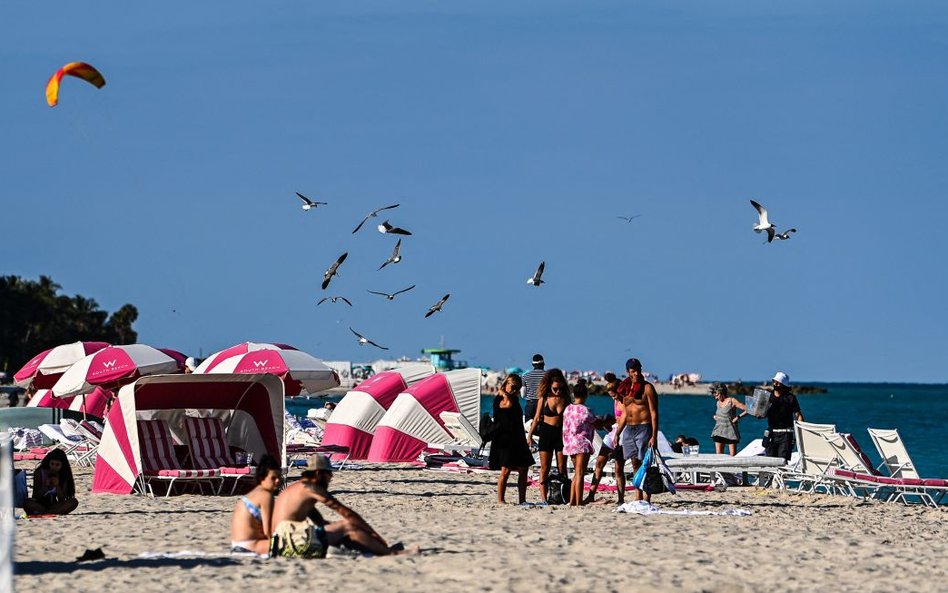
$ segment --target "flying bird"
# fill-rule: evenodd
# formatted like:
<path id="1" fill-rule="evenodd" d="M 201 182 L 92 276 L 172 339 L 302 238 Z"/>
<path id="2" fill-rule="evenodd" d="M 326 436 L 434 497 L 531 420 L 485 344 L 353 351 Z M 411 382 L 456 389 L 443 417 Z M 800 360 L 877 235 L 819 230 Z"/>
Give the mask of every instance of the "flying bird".
<path id="1" fill-rule="evenodd" d="M 324 297 L 318 301 L 317 306 L 328 300 L 335 305 L 338 299 L 342 301 L 351 307 L 352 303 L 349 300 L 342 296 L 327 296 L 329 297 Z"/>
<path id="2" fill-rule="evenodd" d="M 371 345 L 384 350 L 388 350 L 388 348 L 380 345 L 370 340 L 357 332 L 350 326 L 349 328 L 351 332 L 357 336 L 358 342 L 361 347 L 367 344 Z"/>
<path id="3" fill-rule="evenodd" d="M 399 239 L 396 244 L 392 254 L 378 269 L 380 270 L 386 266 L 391 263 L 395 264 L 399 263 L 402 259 L 399 252 L 400 251 L 401 239 Z"/>
<path id="4" fill-rule="evenodd" d="M 624 220 L 629 224 L 632 220 L 641 216 L 641 214 L 637 215 L 629 216 L 617 216 L 617 218 Z"/>
<path id="5" fill-rule="evenodd" d="M 396 208 L 400 205 L 398 204 L 388 206 L 384 207 L 374 210 L 364 217 L 362 221 L 358 225 L 352 232 L 354 234 L 359 231 L 365 222 L 370 218 L 375 218 L 380 211 Z"/>
<path id="6" fill-rule="evenodd" d="M 449 298 L 451 294 L 445 294 L 436 304 L 429 308 L 428 312 L 424 315 L 426 319 L 435 313 L 441 311 L 444 305 Z"/>
<path id="7" fill-rule="evenodd" d="M 537 287 L 546 282 L 542 280 L 542 276 L 544 272 L 545 266 L 545 261 L 540 263 L 537 269 L 532 277 L 527 280 L 527 283 Z"/>
<path id="8" fill-rule="evenodd" d="M 303 201 L 302 208 L 305 211 L 315 208 L 320 205 L 327 205 L 329 203 L 310 200 L 310 199 L 298 192 L 295 192 L 298 197 Z"/>
<path id="9" fill-rule="evenodd" d="M 322 285 L 322 289 L 326 289 L 334 276 L 338 274 L 338 267 L 344 262 L 348 255 L 345 251 L 330 267 L 324 274 Z"/>
<path id="10" fill-rule="evenodd" d="M 391 225 L 387 219 L 381 224 L 377 227 L 380 232 L 386 234 L 411 235 L 412 233 L 404 229 L 397 227 Z"/>
<path id="11" fill-rule="evenodd" d="M 756 233 L 767 232 L 768 238 L 768 243 L 772 241 L 775 235 L 776 228 L 769 220 L 767 210 L 760 204 L 754 200 L 750 200 L 751 205 L 757 210 L 759 218 L 758 224 L 757 224 L 752 228 Z"/>
<path id="12" fill-rule="evenodd" d="M 416 287 L 413 285 L 409 287 L 395 292 L 390 294 L 389 293 L 379 292 L 368 290 L 369 293 L 384 296 L 390 301 L 394 300 L 397 295 L 411 290 Z"/>
<path id="13" fill-rule="evenodd" d="M 796 232 L 796 228 L 791 228 L 783 233 L 775 233 L 774 238 L 781 240 L 787 240 L 791 238 L 791 234 Z"/>

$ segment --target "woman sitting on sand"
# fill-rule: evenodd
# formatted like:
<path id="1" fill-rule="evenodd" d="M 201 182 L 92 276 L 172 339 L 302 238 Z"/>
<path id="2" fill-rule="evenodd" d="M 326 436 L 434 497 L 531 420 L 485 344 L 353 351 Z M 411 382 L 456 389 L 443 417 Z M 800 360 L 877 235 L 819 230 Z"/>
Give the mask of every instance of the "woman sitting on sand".
<path id="1" fill-rule="evenodd" d="M 518 502 L 522 504 L 526 502 L 527 476 L 528 468 L 534 464 L 534 459 L 529 447 L 524 440 L 524 428 L 521 420 L 523 412 L 519 402 L 519 395 L 522 384 L 521 376 L 510 373 L 503 381 L 493 402 L 493 419 L 496 430 L 493 435 L 489 458 L 489 466 L 491 470 L 500 470 L 497 485 L 498 504 L 503 504 L 509 475 L 512 470 L 517 471 Z"/>
<path id="2" fill-rule="evenodd" d="M 736 445 L 741 440 L 737 420 L 746 414 L 746 406 L 728 395 L 728 387 L 724 384 L 716 383 L 711 386 L 711 393 L 716 399 L 716 411 L 713 417 L 715 424 L 711 437 L 715 444 L 715 453 L 723 454 L 724 446 L 728 446 L 730 456 L 736 456 Z M 743 414 L 737 415 L 737 409 L 743 410 Z"/>
<path id="3" fill-rule="evenodd" d="M 556 455 L 558 471 L 562 476 L 568 477 L 565 458 L 563 454 L 563 440 L 562 435 L 563 413 L 569 402 L 570 393 L 567 381 L 561 370 L 554 368 L 546 372 L 537 389 L 538 403 L 535 415 L 526 439 L 528 444 L 532 444 L 532 437 L 536 433 L 539 437 L 540 476 L 539 474 L 542 502 L 547 503 L 547 481 L 554 454 Z"/>
<path id="4" fill-rule="evenodd" d="M 585 380 L 580 378 L 572 393 L 575 402 L 567 406 L 563 414 L 563 453 L 571 457 L 574 470 L 571 487 L 569 505 L 576 506 L 584 504 L 583 495 L 585 475 L 590 455 L 594 452 L 593 440 L 596 418 L 594 414 L 585 404 L 588 392 Z"/>
<path id="5" fill-rule="evenodd" d="M 27 515 L 66 515 L 77 508 L 78 502 L 75 496 L 75 485 L 70 465 L 65 453 L 60 449 L 54 449 L 45 455 L 39 466 L 34 471 L 34 475 L 32 497 L 24 501 L 24 509 Z"/>
<path id="6" fill-rule="evenodd" d="M 604 438 L 595 462 L 593 476 L 590 484 L 590 488 L 585 503 L 593 502 L 606 465 L 609 459 L 615 460 L 615 474 L 616 484 L 619 495 L 619 504 L 624 503 L 625 481 L 625 476 L 620 466 L 622 452 L 621 445 L 614 442 L 615 436 L 615 424 L 613 420 L 610 431 Z M 612 381 L 607 383 L 606 392 L 614 401 L 614 419 L 617 420 L 624 410 L 623 406 L 617 392 L 620 383 L 614 374 L 606 373 L 612 376 Z"/>
<path id="7" fill-rule="evenodd" d="M 231 553 L 247 553 L 268 554 L 272 529 L 271 521 L 275 495 L 279 489 L 282 481 L 281 467 L 276 459 L 269 455 L 264 455 L 259 462 L 255 475 L 257 486 L 240 499 L 235 508 L 232 517 Z"/>

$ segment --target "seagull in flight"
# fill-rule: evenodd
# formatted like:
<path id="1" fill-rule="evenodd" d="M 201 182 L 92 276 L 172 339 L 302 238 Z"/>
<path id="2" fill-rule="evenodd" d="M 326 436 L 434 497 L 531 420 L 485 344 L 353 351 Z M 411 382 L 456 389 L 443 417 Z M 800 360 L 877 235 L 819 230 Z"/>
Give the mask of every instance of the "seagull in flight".
<path id="1" fill-rule="evenodd" d="M 527 283 L 538 287 L 545 282 L 541 279 L 544 272 L 545 266 L 545 261 L 540 263 L 536 271 L 532 277 L 527 280 Z"/>
<path id="2" fill-rule="evenodd" d="M 359 231 L 366 221 L 370 218 L 376 217 L 379 212 L 390 209 L 396 208 L 401 204 L 395 204 L 388 206 L 384 207 L 374 210 L 365 216 L 361 222 L 358 225 L 352 232 L 354 234 Z"/>
<path id="3" fill-rule="evenodd" d="M 412 235 L 412 233 L 404 229 L 397 227 L 391 225 L 387 219 L 381 224 L 377 227 L 379 231 L 384 234 Z"/>
<path id="4" fill-rule="evenodd" d="M 429 308 L 428 312 L 424 315 L 426 319 L 435 313 L 441 311 L 444 305 L 449 298 L 451 294 L 445 294 L 436 304 Z"/>
<path id="5" fill-rule="evenodd" d="M 624 220 L 628 223 L 631 223 L 632 220 L 637 218 L 641 216 L 641 214 L 637 214 L 639 215 L 627 216 L 617 216 L 617 218 Z"/>
<path id="6" fill-rule="evenodd" d="M 379 292 L 368 290 L 369 293 L 384 296 L 390 301 L 394 300 L 397 295 L 411 290 L 416 287 L 413 285 L 409 287 L 395 292 L 390 294 L 389 293 Z"/>
<path id="7" fill-rule="evenodd" d="M 392 254 L 378 269 L 379 271 L 390 263 L 395 264 L 399 263 L 402 259 L 399 253 L 401 243 L 401 239 L 399 239 L 396 244 Z"/>
<path id="8" fill-rule="evenodd" d="M 322 289 L 326 289 L 334 276 L 338 274 L 338 267 L 344 262 L 348 255 L 345 251 L 330 267 L 324 274 L 322 285 Z"/>
<path id="9" fill-rule="evenodd" d="M 791 238 L 791 234 L 796 232 L 796 228 L 791 228 L 783 233 L 775 233 L 774 238 L 780 240 L 787 240 Z"/>
<path id="10" fill-rule="evenodd" d="M 758 223 L 752 228 L 756 233 L 767 232 L 768 238 L 768 243 L 772 241 L 776 232 L 776 228 L 769 220 L 767 210 L 760 204 L 754 200 L 750 200 L 751 205 L 755 208 L 758 213 L 759 219 Z"/>
<path id="11" fill-rule="evenodd" d="M 327 296 L 329 297 L 324 297 L 318 301 L 317 306 L 328 300 L 335 305 L 338 299 L 342 301 L 351 307 L 352 303 L 349 300 L 342 296 Z"/>
<path id="12" fill-rule="evenodd" d="M 361 347 L 367 344 L 374 346 L 383 350 L 388 350 L 388 348 L 380 345 L 370 340 L 357 332 L 350 326 L 349 328 L 351 332 L 357 336 L 358 342 Z"/>
<path id="13" fill-rule="evenodd" d="M 320 205 L 328 205 L 328 203 L 324 202 L 315 201 L 311 200 L 299 192 L 295 192 L 298 197 L 303 201 L 302 208 L 305 211 L 315 208 Z"/>

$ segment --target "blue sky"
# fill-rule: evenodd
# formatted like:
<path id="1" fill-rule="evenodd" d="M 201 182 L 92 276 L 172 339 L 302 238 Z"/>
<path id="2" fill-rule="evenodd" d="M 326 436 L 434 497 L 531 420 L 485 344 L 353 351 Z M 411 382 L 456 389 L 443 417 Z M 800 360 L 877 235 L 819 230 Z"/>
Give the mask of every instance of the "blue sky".
<path id="1" fill-rule="evenodd" d="M 110 311 L 129 301 L 138 307 L 140 341 L 205 355 L 242 340 L 285 341 L 326 359 L 371 360 L 377 352 L 358 348 L 348 326 L 408 357 L 443 341 L 475 365 L 526 366 L 536 350 L 556 366 L 617 371 L 631 354 L 660 374 L 693 370 L 715 378 L 763 378 L 780 367 L 801 380 L 947 382 L 946 276 L 940 226 L 948 211 L 943 195 L 948 182 L 948 6 L 932 2 L 785 3 L 771 2 L 452 2 L 186 3 L 142 7 L 107 1 L 90 6 L 12 0 L 0 7 L 0 46 L 5 84 L 0 99 L 0 194 L 5 222 L 0 274 L 50 275 L 69 293 L 92 297 Z M 349 233 L 365 212 L 397 201 L 390 220 L 415 232 L 403 242 L 404 262 L 377 272 L 395 242 L 371 228 Z M 54 110 L 44 104 L 44 82 L 59 66 L 80 59 L 100 68 L 108 84 L 101 90 L 68 78 Z M 753 231 L 752 197 L 767 206 L 776 225 L 800 229 L 791 241 L 766 246 Z M 344 250 L 351 254 L 327 292 L 319 289 L 323 271 Z M 303 213 L 294 191 L 329 202 L 328 208 Z M 546 285 L 537 290 L 525 283 L 540 260 L 547 261 Z M 418 288 L 390 303 L 365 290 L 393 291 L 415 283 Z M 452 293 L 443 313 L 424 320 L 422 315 L 443 293 Z M 314 303 L 329 293 L 349 296 L 355 307 Z M 643 215 L 626 225 L 616 215 Z"/>

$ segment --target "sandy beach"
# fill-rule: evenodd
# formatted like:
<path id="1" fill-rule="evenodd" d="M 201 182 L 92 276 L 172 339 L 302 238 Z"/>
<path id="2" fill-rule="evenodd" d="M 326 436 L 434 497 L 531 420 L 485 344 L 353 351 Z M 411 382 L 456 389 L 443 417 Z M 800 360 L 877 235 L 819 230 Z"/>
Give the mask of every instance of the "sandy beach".
<path id="1" fill-rule="evenodd" d="M 21 591 L 65 592 L 119 590 L 146 592 L 180 591 L 288 590 L 298 586 L 328 591 L 626 591 L 644 586 L 651 591 L 724 592 L 814 591 L 828 586 L 837 591 L 894 591 L 944 591 L 948 568 L 944 560 L 948 535 L 945 510 L 820 495 L 800 495 L 764 490 L 730 488 L 727 492 L 684 492 L 654 497 L 656 505 L 665 510 L 721 511 L 729 508 L 747 509 L 750 517 L 616 514 L 611 503 L 580 508 L 496 506 L 493 474 L 460 474 L 422 470 L 404 465 L 366 465 L 336 473 L 332 486 L 339 499 L 357 510 L 388 539 L 423 549 L 420 554 L 386 558 L 354 557 L 335 553 L 325 560 L 256 559 L 228 556 L 229 524 L 235 497 L 187 495 L 159 498 L 90 494 L 91 470 L 79 467 L 76 472 L 81 507 L 71 516 L 17 521 L 16 588 Z M 80 563 L 74 562 L 87 548 L 103 548 L 106 560 Z M 172 554 L 191 551 L 190 556 L 148 558 L 149 553 Z M 538 490 L 529 491 L 527 500 L 539 500 Z"/>

